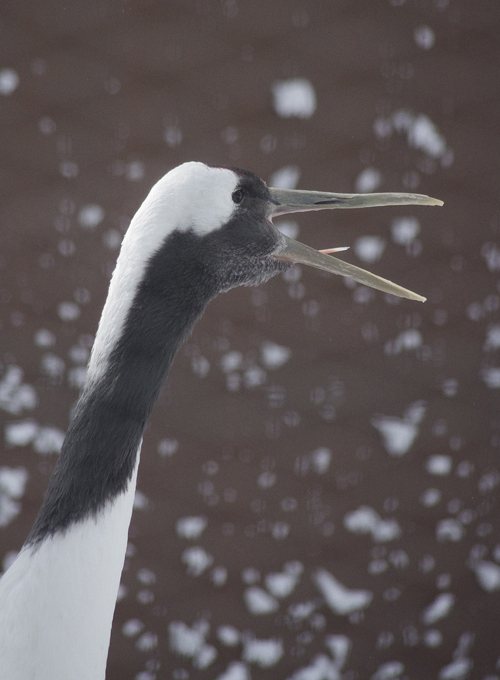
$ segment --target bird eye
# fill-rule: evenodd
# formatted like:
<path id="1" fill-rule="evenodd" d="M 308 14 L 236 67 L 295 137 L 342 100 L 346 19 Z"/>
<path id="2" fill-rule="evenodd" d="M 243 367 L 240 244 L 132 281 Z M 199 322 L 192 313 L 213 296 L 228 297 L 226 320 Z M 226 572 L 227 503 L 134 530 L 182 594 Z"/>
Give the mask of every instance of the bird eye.
<path id="1" fill-rule="evenodd" d="M 232 194 L 232 199 L 235 204 L 240 204 L 243 199 L 244 193 L 243 195 L 243 190 L 239 189 Z"/>

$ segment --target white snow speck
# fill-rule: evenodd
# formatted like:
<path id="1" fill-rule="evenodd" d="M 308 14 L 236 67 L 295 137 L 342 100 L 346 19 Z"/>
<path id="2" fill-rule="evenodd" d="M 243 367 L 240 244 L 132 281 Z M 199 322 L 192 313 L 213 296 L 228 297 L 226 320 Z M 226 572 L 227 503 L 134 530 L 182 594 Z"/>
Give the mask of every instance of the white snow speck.
<path id="1" fill-rule="evenodd" d="M 408 567 L 409 563 L 410 563 L 410 559 L 408 555 L 403 549 L 397 549 L 390 552 L 389 560 L 394 567 L 401 569 Z"/>
<path id="2" fill-rule="evenodd" d="M 204 643 L 206 634 L 208 633 L 208 624 L 204 621 L 198 622 L 191 628 L 184 623 L 174 621 L 169 625 L 170 641 L 170 646 L 173 651 L 186 656 L 194 656 L 199 650 Z"/>
<path id="3" fill-rule="evenodd" d="M 404 414 L 404 419 L 408 422 L 412 423 L 416 425 L 420 423 L 423 419 L 425 415 L 427 409 L 426 402 L 422 400 L 417 400 L 408 406 Z"/>
<path id="4" fill-rule="evenodd" d="M 372 417 L 371 424 L 379 431 L 382 436 L 384 445 L 389 454 L 396 456 L 401 456 L 408 452 L 418 433 L 418 425 L 424 417 L 426 412 L 426 405 L 424 401 L 420 400 L 411 404 L 406 410 L 402 419 L 395 416 L 376 415 Z"/>
<path id="5" fill-rule="evenodd" d="M 436 454 L 428 458 L 426 465 L 426 469 L 428 473 L 434 475 L 439 476 L 443 476 L 447 475 L 451 472 L 452 466 L 452 460 L 451 456 L 447 455 L 440 455 Z"/>
<path id="6" fill-rule="evenodd" d="M 19 84 L 20 80 L 18 74 L 14 69 L 8 68 L 0 69 L 0 95 L 7 96 L 11 95 L 17 88 Z"/>
<path id="7" fill-rule="evenodd" d="M 375 294 L 373 289 L 369 287 L 361 285 L 359 286 L 354 282 L 355 286 L 354 287 L 353 298 L 354 302 L 361 304 L 367 304 L 371 302 L 375 298 Z M 349 279 L 345 279 L 346 282 Z"/>
<path id="8" fill-rule="evenodd" d="M 443 394 L 448 397 L 452 397 L 456 395 L 458 390 L 458 381 L 452 377 L 447 379 L 443 380 L 442 386 Z"/>
<path id="9" fill-rule="evenodd" d="M 486 561 L 481 561 L 473 566 L 479 585 L 488 592 L 492 592 L 500 590 L 500 566 L 492 562 Z"/>
<path id="10" fill-rule="evenodd" d="M 356 179 L 355 184 L 356 191 L 360 193 L 370 193 L 376 190 L 380 185 L 382 181 L 382 176 L 379 170 L 370 167 L 364 169 L 358 176 Z"/>
<path id="11" fill-rule="evenodd" d="M 207 517 L 197 516 L 187 517 L 181 518 L 177 521 L 176 528 L 178 535 L 183 538 L 190 539 L 196 539 L 202 534 L 208 523 Z"/>
<path id="12" fill-rule="evenodd" d="M 26 468 L 22 467 L 15 468 L 5 467 L 0 467 L 0 491 L 7 494 L 13 498 L 21 498 L 24 493 L 29 474 Z"/>
<path id="13" fill-rule="evenodd" d="M 159 441 L 157 448 L 159 455 L 163 457 L 171 457 L 177 451 L 179 447 L 179 443 L 177 440 L 173 439 L 164 438 Z"/>
<path id="14" fill-rule="evenodd" d="M 30 385 L 22 382 L 23 378 L 23 372 L 20 367 L 13 365 L 8 365 L 0 382 L 0 409 L 5 411 L 14 415 L 19 415 L 23 410 L 34 409 L 38 401 L 35 389 Z"/>
<path id="15" fill-rule="evenodd" d="M 323 447 L 319 447 L 312 452 L 310 458 L 313 470 L 315 472 L 318 474 L 325 474 L 329 468 L 331 462 L 332 454 L 329 448 Z"/>
<path id="16" fill-rule="evenodd" d="M 371 263 L 379 260 L 383 253 L 385 248 L 385 240 L 378 236 L 363 236 L 355 240 L 353 247 L 354 251 L 359 258 L 365 262 Z"/>
<path id="17" fill-rule="evenodd" d="M 478 488 L 482 493 L 486 493 L 494 489 L 500 482 L 500 475 L 497 470 L 492 470 L 482 475 L 478 483 Z"/>
<path id="18" fill-rule="evenodd" d="M 198 576 L 213 564 L 213 556 L 208 553 L 201 546 L 195 546 L 185 550 L 182 555 L 182 560 L 187 566 L 189 575 Z"/>
<path id="19" fill-rule="evenodd" d="M 300 561 L 296 560 L 288 561 L 284 566 L 284 571 L 295 576 L 301 576 L 304 570 L 304 565 Z M 500 551 L 500 544 L 499 546 L 499 553 Z"/>
<path id="20" fill-rule="evenodd" d="M 301 621 L 309 617 L 316 609 L 316 604 L 312 601 L 307 602 L 299 603 L 293 605 L 289 605 L 288 612 L 294 619 Z"/>
<path id="21" fill-rule="evenodd" d="M 76 162 L 66 160 L 60 163 L 59 167 L 59 171 L 63 177 L 68 178 L 73 178 L 79 175 L 79 168 Z"/>
<path id="22" fill-rule="evenodd" d="M 250 674 L 248 669 L 243 663 L 239 662 L 230 662 L 225 672 L 218 676 L 216 680 L 250 680 Z"/>
<path id="23" fill-rule="evenodd" d="M 216 648 L 210 645 L 205 644 L 201 649 L 194 660 L 194 667 L 201 669 L 207 668 L 217 657 L 217 652 Z"/>
<path id="24" fill-rule="evenodd" d="M 228 577 L 228 573 L 226 568 L 222 566 L 217 566 L 212 569 L 211 576 L 211 580 L 215 586 L 220 587 L 226 583 Z"/>
<path id="25" fill-rule="evenodd" d="M 63 359 L 56 355 L 50 352 L 43 354 L 41 361 L 41 372 L 47 376 L 54 380 L 59 380 L 63 377 L 65 369 L 65 363 Z"/>
<path id="26" fill-rule="evenodd" d="M 179 127 L 174 125 L 171 125 L 166 128 L 164 132 L 164 140 L 169 147 L 174 148 L 178 146 L 182 143 L 183 138 L 183 134 Z"/>
<path id="27" fill-rule="evenodd" d="M 304 78 L 293 79 L 278 81 L 273 84 L 272 89 L 274 104 L 274 109 L 279 116 L 286 118 L 292 117 L 309 118 L 313 115 L 316 109 L 316 94 L 313 86 L 310 81 Z"/>
<path id="28" fill-rule="evenodd" d="M 500 249 L 497 245 L 493 243 L 488 242 L 482 245 L 481 251 L 481 255 L 486 259 L 487 266 L 490 271 L 495 272 L 500 270 Z"/>
<path id="29" fill-rule="evenodd" d="M 274 539 L 279 540 L 283 540 L 289 535 L 290 531 L 290 525 L 286 522 L 281 521 L 273 523 L 271 530 L 271 534 Z"/>
<path id="30" fill-rule="evenodd" d="M 389 138 L 392 134 L 393 130 L 392 121 L 389 119 L 382 117 L 380 117 L 375 120 L 373 125 L 373 129 L 377 138 L 382 139 Z"/>
<path id="31" fill-rule="evenodd" d="M 448 540 L 448 541 L 457 542 L 461 540 L 465 532 L 464 528 L 460 521 L 454 518 L 446 518 L 439 521 L 436 526 L 436 532 L 437 540 L 441 542 Z"/>
<path id="32" fill-rule="evenodd" d="M 14 468 L 6 467 L 0 467 L 0 527 L 7 526 L 19 513 L 21 509 L 21 504 L 16 500 L 22 498 L 29 475 L 28 470 L 23 467 Z"/>
<path id="33" fill-rule="evenodd" d="M 373 592 L 366 590 L 350 590 L 340 583 L 334 576 L 324 569 L 319 569 L 314 575 L 314 580 L 318 588 L 322 594 L 327 604 L 336 614 L 345 615 L 364 608 L 370 604 L 373 598 Z"/>
<path id="34" fill-rule="evenodd" d="M 393 220 L 391 227 L 391 233 L 394 242 L 400 245 L 409 246 L 420 232 L 420 224 L 417 218 L 411 217 L 401 217 Z"/>
<path id="35" fill-rule="evenodd" d="M 247 567 L 249 568 L 244 569 L 241 576 L 244 583 L 251 585 L 258 582 L 260 579 L 260 572 L 256 569 L 252 567 Z"/>
<path id="36" fill-rule="evenodd" d="M 221 357 L 220 364 L 221 368 L 223 372 L 228 373 L 236 370 L 240 368 L 242 364 L 243 360 L 243 355 L 240 351 L 234 350 L 226 353 Z"/>
<path id="37" fill-rule="evenodd" d="M 421 25 L 414 30 L 414 39 L 417 46 L 424 50 L 428 50 L 432 48 L 435 42 L 435 34 L 432 28 L 426 25 Z"/>
<path id="38" fill-rule="evenodd" d="M 399 678 L 404 671 L 404 666 L 401 662 L 395 661 L 391 661 L 385 663 L 381 665 L 371 677 L 371 680 L 394 680 L 397 678 Z"/>
<path id="39" fill-rule="evenodd" d="M 263 471 L 259 476 L 257 480 L 258 487 L 265 489 L 274 486 L 276 479 L 276 474 L 272 472 L 268 471 Z"/>
<path id="40" fill-rule="evenodd" d="M 417 349 L 422 346 L 423 342 L 422 336 L 419 330 L 415 329 L 408 329 L 401 332 L 395 339 L 387 341 L 384 347 L 384 353 L 390 356 L 399 354 L 403 351 L 408 351 Z"/>
<path id="41" fill-rule="evenodd" d="M 298 166 L 285 166 L 272 174 L 269 183 L 271 187 L 282 189 L 295 189 L 298 183 L 301 174 Z"/>
<path id="42" fill-rule="evenodd" d="M 443 638 L 442 634 L 439 630 L 433 629 L 429 629 L 424 632 L 423 638 L 425 645 L 432 648 L 438 646 L 442 644 Z"/>
<path id="43" fill-rule="evenodd" d="M 213 648 L 205 644 L 205 639 L 209 632 L 209 626 L 208 622 L 204 620 L 199 620 L 191 628 L 183 622 L 178 621 L 170 622 L 169 629 L 170 646 L 171 650 L 179 654 L 193 659 L 193 664 L 200 668 L 205 667 L 214 660 L 215 657 L 211 651 Z"/>
<path id="44" fill-rule="evenodd" d="M 135 674 L 134 680 L 157 680 L 157 675 L 154 671 L 144 670 L 146 671 L 140 671 L 136 676 Z"/>
<path id="45" fill-rule="evenodd" d="M 500 368 L 496 367 L 487 367 L 482 370 L 482 376 L 483 380 L 488 388 L 493 389 L 500 389 Z"/>
<path id="46" fill-rule="evenodd" d="M 78 217 L 78 224 L 85 229 L 92 230 L 103 221 L 105 214 L 104 208 L 97 204 L 89 204 L 84 206 L 79 210 Z"/>
<path id="47" fill-rule="evenodd" d="M 296 239 L 299 233 L 299 227 L 298 223 L 292 220 L 283 220 L 279 219 L 274 225 L 279 231 L 290 238 Z M 291 272 L 290 268 L 284 274 L 290 276 L 289 272 Z M 300 268 L 296 265 L 293 269 L 295 271 Z M 285 279 L 288 280 L 288 278 Z"/>
<path id="48" fill-rule="evenodd" d="M 33 448 L 37 453 L 44 454 L 59 453 L 61 450 L 63 442 L 66 434 L 57 428 L 50 426 L 46 426 L 44 427 L 39 427 L 33 442 Z"/>
<path id="49" fill-rule="evenodd" d="M 440 593 L 429 606 L 425 608 L 422 617 L 423 623 L 428 626 L 443 618 L 449 614 L 455 602 L 455 596 L 450 593 Z"/>
<path id="50" fill-rule="evenodd" d="M 372 508 L 368 506 L 362 506 L 357 510 L 346 514 L 344 518 L 344 525 L 346 529 L 354 533 L 364 534 L 371 533 L 373 540 L 377 542 L 385 542 L 393 540 L 397 538 L 401 535 L 401 530 L 398 523 L 395 519 L 382 520 L 376 511 Z"/>
<path id="51" fill-rule="evenodd" d="M 130 619 L 124 623 L 122 627 L 122 634 L 127 637 L 134 637 L 140 633 L 144 628 L 144 623 L 138 619 Z"/>
<path id="52" fill-rule="evenodd" d="M 122 241 L 123 235 L 116 229 L 108 229 L 103 235 L 102 239 L 104 244 L 108 249 L 113 250 L 117 250 L 120 246 Z"/>
<path id="53" fill-rule="evenodd" d="M 254 639 L 249 639 L 244 641 L 243 660 L 249 663 L 253 663 L 262 668 L 267 668 L 273 666 L 280 660 L 283 655 L 283 645 L 281 640 L 277 639 L 260 640 Z"/>
<path id="54" fill-rule="evenodd" d="M 143 163 L 139 161 L 133 161 L 128 163 L 126 173 L 126 178 L 131 181 L 138 181 L 142 179 L 145 173 L 145 168 Z"/>
<path id="55" fill-rule="evenodd" d="M 49 426 L 41 427 L 33 420 L 27 420 L 14 423 L 9 423 L 5 428 L 5 440 L 8 445 L 15 446 L 26 446 L 31 443 L 36 452 L 41 454 L 60 453 L 65 434 L 57 428 Z"/>
<path id="56" fill-rule="evenodd" d="M 69 256 L 73 255 L 76 251 L 76 246 L 74 242 L 69 239 L 61 239 L 58 244 L 58 249 L 61 254 L 65 256 Z"/>
<path id="57" fill-rule="evenodd" d="M 262 343 L 261 348 L 261 360 L 265 367 L 271 370 L 278 368 L 286 363 L 291 357 L 292 353 L 291 349 L 272 342 L 267 341 Z"/>
<path id="58" fill-rule="evenodd" d="M 256 365 L 248 367 L 244 374 L 244 382 L 246 387 L 249 388 L 257 387 L 265 383 L 267 378 L 267 374 L 263 369 Z"/>
<path id="59" fill-rule="evenodd" d="M 155 573 L 151 569 L 145 568 L 140 568 L 137 573 L 137 580 L 144 585 L 151 585 L 155 584 L 157 579 Z"/>
<path id="60" fill-rule="evenodd" d="M 57 128 L 56 124 L 53 119 L 48 116 L 44 116 L 39 120 L 38 125 L 39 129 L 42 133 L 46 135 L 50 135 L 54 133 Z"/>
<path id="61" fill-rule="evenodd" d="M 240 641 L 240 634 L 238 630 L 234 627 L 229 625 L 221 625 L 217 630 L 217 636 L 221 643 L 227 646 L 233 646 L 237 645 Z"/>
<path id="62" fill-rule="evenodd" d="M 319 447 L 312 452 L 298 457 L 296 458 L 295 468 L 296 472 L 302 476 L 308 473 L 311 468 L 316 474 L 322 474 L 326 473 L 330 466 L 332 458 L 331 450 L 326 447 Z"/>
<path id="63" fill-rule="evenodd" d="M 385 572 L 389 566 L 388 562 L 384 559 L 375 559 L 371 560 L 368 566 L 368 572 L 373 575 L 376 575 Z"/>
<path id="64" fill-rule="evenodd" d="M 244 592 L 244 599 L 248 609 L 251 613 L 256 615 L 267 614 L 276 611 L 279 607 L 277 599 L 261 588 L 256 586 L 248 587 Z"/>
<path id="65" fill-rule="evenodd" d="M 446 150 L 446 144 L 444 139 L 437 129 L 433 122 L 427 116 L 420 114 L 414 118 L 408 129 L 408 142 L 410 146 L 415 148 L 420 149 L 429 155 L 436 158 L 443 156 Z"/>
<path id="66" fill-rule="evenodd" d="M 284 572 L 286 573 L 271 573 L 265 576 L 265 583 L 267 588 L 271 594 L 278 598 L 283 598 L 288 596 L 295 588 L 299 580 L 297 575 Z"/>
<path id="67" fill-rule="evenodd" d="M 89 359 L 90 353 L 89 348 L 79 344 L 72 346 L 68 354 L 70 358 L 74 363 L 86 365 Z"/>
<path id="68" fill-rule="evenodd" d="M 58 314 L 61 320 L 66 321 L 71 321 L 75 320 L 79 318 L 81 312 L 79 307 L 77 303 L 70 301 L 59 303 L 58 310 Z"/>
<path id="69" fill-rule="evenodd" d="M 333 657 L 335 663 L 338 669 L 341 669 L 345 663 L 351 647 L 351 641 L 347 636 L 341 635 L 330 635 L 325 638 L 325 644 L 329 649 Z"/>
<path id="70" fill-rule="evenodd" d="M 138 489 L 136 489 L 134 497 L 133 508 L 139 510 L 147 510 L 149 506 L 149 500 L 146 495 Z"/>
<path id="71" fill-rule="evenodd" d="M 206 357 L 199 355 L 197 355 L 191 358 L 191 364 L 193 372 L 197 377 L 201 378 L 205 378 L 208 374 L 210 370 L 210 363 Z"/>
<path id="72" fill-rule="evenodd" d="M 341 680 L 341 674 L 336 663 L 332 661 L 329 657 L 324 654 L 317 654 L 308 666 L 301 668 L 294 672 L 293 675 L 288 678 L 288 680 Z"/>
<path id="73" fill-rule="evenodd" d="M 415 148 L 419 149 L 428 155 L 434 158 L 441 158 L 443 163 L 446 159 L 445 153 L 449 155 L 449 150 L 447 150 L 445 140 L 428 116 L 421 114 L 414 114 L 404 109 L 395 111 L 389 118 L 378 118 L 374 124 L 374 131 L 378 138 L 388 138 L 394 131 L 402 133 L 406 133 L 409 146 Z"/>
<path id="74" fill-rule="evenodd" d="M 36 346 L 43 347 L 49 347 L 54 345 L 56 341 L 55 335 L 50 331 L 46 329 L 39 329 L 35 334 L 34 338 L 34 342 Z"/>
<path id="75" fill-rule="evenodd" d="M 443 668 L 441 670 L 439 674 L 439 680 L 465 680 L 473 665 L 471 660 L 467 658 L 459 658 Z M 496 676 L 492 676 L 493 679 Z"/>
<path id="76" fill-rule="evenodd" d="M 495 324 L 488 327 L 487 334 L 483 349 L 487 352 L 496 350 L 500 348 L 500 324 Z"/>
<path id="77" fill-rule="evenodd" d="M 9 423 L 5 428 L 5 434 L 4 434 L 6 443 L 11 446 L 26 446 L 32 442 L 38 430 L 38 424 L 32 420 L 27 420 L 14 423 Z"/>
<path id="78" fill-rule="evenodd" d="M 420 502 L 427 507 L 432 507 L 436 505 L 441 499 L 441 491 L 434 488 L 430 488 L 423 492 L 420 498 Z"/>
<path id="79" fill-rule="evenodd" d="M 84 385 L 87 373 L 87 369 L 86 366 L 77 366 L 70 369 L 67 374 L 68 384 L 72 387 L 77 389 L 81 389 Z"/>
<path id="80" fill-rule="evenodd" d="M 414 424 L 393 416 L 376 415 L 372 417 L 370 422 L 381 434 L 385 448 L 390 455 L 399 457 L 407 453 L 410 449 L 418 433 L 418 427 Z"/>

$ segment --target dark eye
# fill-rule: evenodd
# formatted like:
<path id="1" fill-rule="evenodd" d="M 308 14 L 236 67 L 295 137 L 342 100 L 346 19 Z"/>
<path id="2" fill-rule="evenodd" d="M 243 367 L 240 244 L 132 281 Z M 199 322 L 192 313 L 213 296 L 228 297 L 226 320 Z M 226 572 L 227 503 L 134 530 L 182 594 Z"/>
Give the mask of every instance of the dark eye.
<path id="1" fill-rule="evenodd" d="M 244 195 L 243 191 L 241 189 L 237 189 L 232 195 L 232 199 L 235 204 L 240 204 L 243 199 Z"/>

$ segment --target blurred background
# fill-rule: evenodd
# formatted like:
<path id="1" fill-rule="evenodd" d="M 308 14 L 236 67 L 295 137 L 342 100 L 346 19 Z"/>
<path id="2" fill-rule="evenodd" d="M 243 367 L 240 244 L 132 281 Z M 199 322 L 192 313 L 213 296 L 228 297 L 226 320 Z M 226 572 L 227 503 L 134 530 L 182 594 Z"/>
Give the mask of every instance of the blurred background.
<path id="1" fill-rule="evenodd" d="M 171 168 L 187 160 L 250 169 L 274 186 L 344 192 L 415 191 L 444 199 L 444 208 L 409 207 L 299 215 L 279 223 L 283 231 L 314 247 L 352 246 L 342 257 L 428 297 L 426 304 L 397 299 L 324 273 L 297 267 L 260 288 L 235 290 L 214 300 L 179 354 L 146 432 L 127 559 L 117 606 L 108 667 L 108 680 L 278 680 L 499 679 L 500 675 L 500 408 L 500 375 L 499 46 L 500 6 L 493 0 L 356 0 L 270 2 L 229 0 L 46 0 L 42 3 L 4 0 L 0 10 L 0 420 L 0 558 L 5 569 L 21 546 L 36 515 L 76 399 L 123 233 L 152 184 Z"/>

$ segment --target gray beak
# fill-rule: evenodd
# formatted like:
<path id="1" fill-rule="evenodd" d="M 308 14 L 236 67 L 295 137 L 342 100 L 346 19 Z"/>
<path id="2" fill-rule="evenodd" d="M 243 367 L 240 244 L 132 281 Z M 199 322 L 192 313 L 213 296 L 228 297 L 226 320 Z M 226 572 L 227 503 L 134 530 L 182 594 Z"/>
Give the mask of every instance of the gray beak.
<path id="1" fill-rule="evenodd" d="M 443 205 L 442 201 L 424 195 L 396 193 L 347 194 L 290 190 L 269 188 L 271 200 L 268 216 L 271 220 L 275 216 L 296 212 L 340 208 L 355 208 L 400 205 Z M 376 275 L 291 239 L 283 235 L 283 248 L 272 255 L 277 259 L 295 263 L 301 263 L 350 278 L 370 287 L 401 297 L 424 302 L 426 298 Z"/>

